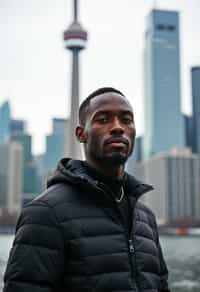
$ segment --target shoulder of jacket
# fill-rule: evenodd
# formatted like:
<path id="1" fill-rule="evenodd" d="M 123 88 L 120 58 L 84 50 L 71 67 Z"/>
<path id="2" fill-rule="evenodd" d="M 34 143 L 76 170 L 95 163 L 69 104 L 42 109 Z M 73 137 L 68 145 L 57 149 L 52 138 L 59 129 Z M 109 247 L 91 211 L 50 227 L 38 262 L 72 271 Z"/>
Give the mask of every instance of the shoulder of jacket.
<path id="1" fill-rule="evenodd" d="M 68 191 L 70 191 L 66 184 L 56 184 L 51 187 L 48 188 L 42 193 L 29 203 L 24 206 L 18 220 L 17 228 L 18 230 L 19 225 L 30 224 L 39 224 L 50 225 L 54 226 L 59 224 L 60 220 L 59 219 L 59 206 L 63 206 L 62 205 L 67 199 L 67 195 Z"/>
<path id="2" fill-rule="evenodd" d="M 51 221 L 54 216 L 56 217 L 56 221 L 60 221 L 58 219 L 58 213 L 59 206 L 63 206 L 62 205 L 66 200 L 67 202 L 67 193 L 70 192 L 69 188 L 64 184 L 57 184 L 48 188 L 42 193 L 33 200 L 24 206 L 21 213 L 19 219 L 24 218 L 29 218 L 29 217 L 37 221 L 37 217 L 42 221 Z"/>
<path id="3" fill-rule="evenodd" d="M 138 210 L 143 212 L 146 213 L 146 214 L 150 219 L 154 226 L 156 224 L 156 220 L 155 215 L 151 209 L 141 202 L 139 200 L 136 205 L 136 207 Z"/>
<path id="4" fill-rule="evenodd" d="M 69 184 L 59 183 L 49 187 L 42 193 L 33 200 L 30 204 L 30 205 L 45 204 L 49 206 L 50 207 L 55 207 L 60 204 L 61 204 L 65 201 L 67 201 L 68 196 L 73 192 L 75 192 L 75 187 Z"/>

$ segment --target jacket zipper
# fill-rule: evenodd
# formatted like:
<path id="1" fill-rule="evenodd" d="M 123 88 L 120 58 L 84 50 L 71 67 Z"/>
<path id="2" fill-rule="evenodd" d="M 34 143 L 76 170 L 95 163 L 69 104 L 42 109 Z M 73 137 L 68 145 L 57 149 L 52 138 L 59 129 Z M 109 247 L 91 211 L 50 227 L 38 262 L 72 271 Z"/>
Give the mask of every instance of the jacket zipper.
<path id="1" fill-rule="evenodd" d="M 127 239 L 128 245 L 128 253 L 129 261 L 131 269 L 131 276 L 134 281 L 135 279 L 135 284 L 136 292 L 139 292 L 139 288 L 137 276 L 137 272 L 136 267 L 134 270 L 132 259 L 133 255 L 134 257 L 134 261 L 136 266 L 136 260 L 135 247 L 133 238 L 135 226 L 135 222 L 134 209 L 136 208 L 133 208 L 132 213 L 132 219 L 131 217 L 132 225 L 130 235 L 128 229 L 125 228 L 121 222 L 121 220 L 119 220 L 119 222 L 123 227 L 125 235 Z M 106 191 L 102 188 L 99 185 L 95 184 L 95 187 L 105 194 L 105 196 L 108 197 Z M 116 204 L 116 202 L 112 201 L 113 204 L 119 216 L 117 217 L 121 217 L 121 213 L 120 213 L 118 208 Z"/>
<path id="2" fill-rule="evenodd" d="M 140 290 L 139 287 L 137 271 L 136 264 L 136 256 L 135 249 L 134 238 L 135 222 L 135 218 L 134 215 L 132 220 L 133 224 L 133 227 L 132 225 L 130 236 L 128 241 L 129 243 L 129 259 L 131 267 L 131 270 L 132 274 L 131 272 L 132 277 L 135 282 L 135 287 L 137 292 L 138 291 Z M 133 263 L 132 260 L 133 256 L 134 258 L 135 267 L 133 267 Z"/>

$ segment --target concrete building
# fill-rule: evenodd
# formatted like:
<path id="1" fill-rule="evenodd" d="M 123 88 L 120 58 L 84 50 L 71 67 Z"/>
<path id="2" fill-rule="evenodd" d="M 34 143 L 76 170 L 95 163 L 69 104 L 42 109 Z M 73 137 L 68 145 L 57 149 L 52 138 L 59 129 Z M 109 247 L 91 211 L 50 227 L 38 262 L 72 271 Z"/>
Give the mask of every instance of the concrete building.
<path id="1" fill-rule="evenodd" d="M 199 154 L 200 156 L 200 67 L 193 67 L 191 71 L 192 87 L 192 98 L 193 118 L 193 150 L 194 152 Z"/>
<path id="2" fill-rule="evenodd" d="M 154 9 L 148 16 L 147 21 L 147 26 L 145 38 L 144 59 L 144 90 L 145 128 L 143 148 L 144 159 L 149 159 L 150 157 L 163 151 L 169 151 L 173 146 L 180 147 L 185 146 L 184 124 L 183 117 L 181 113 L 181 98 L 180 75 L 180 61 L 179 28 L 179 14 L 174 11 L 167 11 Z"/>
<path id="3" fill-rule="evenodd" d="M 143 202 L 151 208 L 156 214 L 159 224 L 164 224 L 173 221 L 186 218 L 199 219 L 200 217 L 200 160 L 198 156 L 192 153 L 189 148 L 182 148 L 184 149 L 177 148 L 170 152 L 156 155 L 147 161 L 142 162 L 138 167 L 140 178 L 144 180 L 144 181 L 153 185 L 155 189 L 150 193 L 146 194 L 143 198 Z"/>
<path id="4" fill-rule="evenodd" d="M 22 204 L 22 198 L 23 176 L 23 149 L 20 143 L 9 141 L 0 145 L 0 208 L 8 210 L 9 213 L 15 212 L 19 212 L 21 208 Z"/>
<path id="5" fill-rule="evenodd" d="M 31 161 L 32 161 L 32 136 L 28 134 L 24 133 L 19 133 L 21 134 L 15 134 L 11 136 L 10 135 L 10 140 L 19 142 L 23 147 L 24 155 L 24 164 L 28 165 L 27 164 Z"/>
<path id="6" fill-rule="evenodd" d="M 34 198 L 41 190 L 41 184 L 39 178 L 38 172 L 37 165 L 32 154 L 32 136 L 25 132 L 25 122 L 21 120 L 12 120 L 10 127 L 10 139 L 11 141 L 15 141 L 21 144 L 23 148 L 23 199 L 24 203 L 28 202 L 29 200 Z"/>

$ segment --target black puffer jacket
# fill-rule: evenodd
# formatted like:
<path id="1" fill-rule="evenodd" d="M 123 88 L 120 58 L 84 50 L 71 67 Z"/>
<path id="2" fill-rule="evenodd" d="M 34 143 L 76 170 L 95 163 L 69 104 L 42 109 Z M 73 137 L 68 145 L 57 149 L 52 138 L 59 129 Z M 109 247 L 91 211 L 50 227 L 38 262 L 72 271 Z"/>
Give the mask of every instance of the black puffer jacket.
<path id="1" fill-rule="evenodd" d="M 142 194 L 152 189 L 150 186 L 141 183 L 130 176 L 127 176 L 125 191 L 129 197 L 133 211 L 133 224 L 131 234 L 122 225 L 117 205 L 114 201 L 97 182 L 88 177 L 79 161 L 64 159 L 59 164 L 56 173 L 49 182 L 47 190 L 24 208 L 17 225 L 14 243 L 10 255 L 5 275 L 5 281 L 4 292 L 87 292 L 160 292 L 168 291 L 167 278 L 167 270 L 160 247 L 154 215 L 143 205 L 137 201 Z"/>

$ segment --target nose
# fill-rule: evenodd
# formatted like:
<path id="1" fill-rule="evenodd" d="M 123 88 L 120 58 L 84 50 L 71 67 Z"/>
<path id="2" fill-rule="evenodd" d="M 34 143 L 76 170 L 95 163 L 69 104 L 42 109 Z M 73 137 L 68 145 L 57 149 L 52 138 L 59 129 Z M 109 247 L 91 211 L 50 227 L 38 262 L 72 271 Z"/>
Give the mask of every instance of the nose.
<path id="1" fill-rule="evenodd" d="M 113 121 L 110 132 L 112 133 L 110 134 L 119 134 L 117 135 L 121 134 L 120 135 L 124 133 L 124 129 L 121 124 L 118 118 L 115 118 Z"/>

